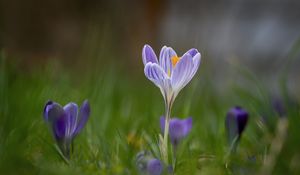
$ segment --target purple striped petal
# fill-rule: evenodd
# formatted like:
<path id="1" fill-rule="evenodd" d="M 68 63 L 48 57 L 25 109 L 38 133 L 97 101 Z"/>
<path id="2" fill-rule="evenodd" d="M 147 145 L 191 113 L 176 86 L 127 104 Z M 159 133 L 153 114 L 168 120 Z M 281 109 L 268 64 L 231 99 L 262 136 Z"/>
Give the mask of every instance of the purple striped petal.
<path id="1" fill-rule="evenodd" d="M 147 166 L 147 173 L 150 175 L 158 175 L 162 174 L 163 168 L 163 164 L 157 159 L 152 159 L 148 161 Z"/>
<path id="2" fill-rule="evenodd" d="M 147 63 L 144 70 L 146 77 L 150 80 L 157 86 L 167 92 L 170 87 L 170 80 L 167 75 L 164 71 L 158 64 L 154 63 Z"/>
<path id="3" fill-rule="evenodd" d="M 155 53 L 151 47 L 152 46 L 150 46 L 146 44 L 143 48 L 142 55 L 143 62 L 144 64 L 145 65 L 150 62 L 153 63 L 158 63 L 157 57 Z"/>
<path id="4" fill-rule="evenodd" d="M 59 141 L 65 139 L 67 135 L 67 130 L 68 130 L 67 126 L 68 120 L 68 114 L 64 112 L 60 114 L 60 115 L 57 119 L 53 124 L 53 129 L 56 140 Z"/>
<path id="5" fill-rule="evenodd" d="M 49 100 L 48 100 L 44 108 L 43 114 L 45 121 L 48 121 L 48 113 L 50 109 L 51 108 L 52 108 L 53 101 Z"/>
<path id="6" fill-rule="evenodd" d="M 44 117 L 47 122 L 52 123 L 56 121 L 64 112 L 64 110 L 58 103 L 54 103 L 53 101 L 53 103 L 46 106 L 45 109 Z"/>
<path id="7" fill-rule="evenodd" d="M 172 88 L 178 93 L 181 89 L 185 87 L 190 80 L 191 80 L 193 72 L 193 58 L 189 53 L 185 53 L 187 54 L 184 54 L 175 67 L 172 74 L 171 79 Z"/>
<path id="8" fill-rule="evenodd" d="M 74 135 L 76 135 L 80 132 L 87 122 L 89 118 L 90 114 L 90 106 L 88 100 L 85 100 L 81 106 L 79 113 L 79 117 L 77 118 L 79 119 L 76 130 L 75 129 Z"/>
<path id="9" fill-rule="evenodd" d="M 168 47 L 164 46 L 161 50 L 159 60 L 160 65 L 164 70 L 167 75 L 170 76 L 172 72 L 172 63 L 171 59 L 173 56 L 177 56 L 176 52 L 170 47 Z"/>
<path id="10" fill-rule="evenodd" d="M 66 134 L 69 136 L 72 136 L 76 128 L 77 124 L 78 107 L 76 103 L 71 102 L 64 106 L 64 109 L 67 116 L 66 126 L 67 128 Z"/>

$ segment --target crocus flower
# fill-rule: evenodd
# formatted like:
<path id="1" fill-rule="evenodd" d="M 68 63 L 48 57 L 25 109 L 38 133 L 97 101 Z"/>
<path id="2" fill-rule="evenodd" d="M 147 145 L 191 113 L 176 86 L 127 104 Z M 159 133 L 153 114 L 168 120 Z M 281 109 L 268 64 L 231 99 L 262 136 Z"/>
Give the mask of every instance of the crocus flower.
<path id="1" fill-rule="evenodd" d="M 55 102 L 51 101 L 47 102 L 44 108 L 44 119 L 49 125 L 55 139 L 59 147 L 66 158 L 70 158 L 70 149 L 74 138 L 82 129 L 85 125 L 89 117 L 90 113 L 90 106 L 87 100 L 85 100 L 80 108 L 78 113 L 78 108 L 77 104 L 71 102 L 63 107 L 59 104 Z"/>
<path id="2" fill-rule="evenodd" d="M 176 147 L 182 139 L 188 135 L 192 127 L 192 119 L 193 118 L 189 117 L 185 119 L 172 118 L 170 121 L 169 127 L 169 131 L 170 139 L 172 144 L 176 149 Z M 165 117 L 161 117 L 160 120 L 160 125 L 162 133 L 164 132 L 165 121 Z"/>
<path id="3" fill-rule="evenodd" d="M 159 159 L 153 158 L 152 154 L 148 151 L 142 151 L 138 153 L 136 157 L 136 163 L 139 170 L 142 174 L 155 175 L 160 175 L 163 171 L 163 165 Z"/>
<path id="4" fill-rule="evenodd" d="M 239 140 L 241 136 L 241 135 L 245 128 L 247 124 L 248 118 L 248 112 L 244 109 L 238 106 L 231 108 L 227 114 L 225 123 L 228 136 L 229 143 L 232 143 L 235 139 Z"/>
<path id="5" fill-rule="evenodd" d="M 279 116 L 280 117 L 286 116 L 286 112 L 287 114 L 286 110 L 285 103 L 284 105 L 283 99 L 277 97 L 277 98 L 272 99 L 272 106 L 275 111 Z"/>
<path id="6" fill-rule="evenodd" d="M 201 56 L 197 49 L 193 48 L 186 52 L 182 57 L 178 57 L 175 51 L 170 47 L 164 46 L 161 50 L 158 60 L 156 55 L 153 50 L 149 45 L 145 45 L 143 49 L 142 54 L 143 62 L 145 66 L 144 68 L 144 72 L 147 78 L 153 82 L 156 86 L 160 88 L 162 94 L 166 102 L 171 105 L 182 88 L 184 88 L 190 81 L 196 73 L 200 64 Z"/>
<path id="7" fill-rule="evenodd" d="M 150 175 L 158 175 L 162 174 L 163 170 L 163 165 L 160 160 L 156 159 L 152 159 L 148 161 L 147 166 L 147 173 Z"/>
<path id="8" fill-rule="evenodd" d="M 165 115 L 164 136 L 160 136 L 160 151 L 164 162 L 168 165 L 168 140 L 169 124 L 171 112 L 172 105 L 175 99 L 178 94 L 191 80 L 196 73 L 200 65 L 201 55 L 198 50 L 193 48 L 189 50 L 182 56 L 178 57 L 175 51 L 170 47 L 164 46 L 161 50 L 158 60 L 156 55 L 153 50 L 149 45 L 145 45 L 142 52 L 142 56 L 144 65 L 144 72 L 147 78 L 151 81 L 158 87 L 159 87 L 165 101 Z"/>

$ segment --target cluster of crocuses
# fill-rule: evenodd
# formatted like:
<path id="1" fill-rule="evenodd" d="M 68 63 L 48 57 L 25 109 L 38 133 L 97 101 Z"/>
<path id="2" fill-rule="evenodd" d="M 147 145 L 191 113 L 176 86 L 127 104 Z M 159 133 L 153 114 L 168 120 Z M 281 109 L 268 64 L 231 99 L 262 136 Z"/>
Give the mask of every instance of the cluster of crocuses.
<path id="1" fill-rule="evenodd" d="M 142 52 L 142 57 L 144 65 L 144 72 L 147 78 L 155 84 L 160 90 L 164 99 L 165 105 L 165 116 L 160 117 L 160 125 L 163 136 L 159 133 L 159 146 L 162 162 L 157 158 L 146 155 L 140 153 L 137 157 L 137 163 L 142 171 L 143 172 L 153 175 L 153 174 L 158 175 L 165 171 L 173 174 L 176 163 L 173 161 L 171 165 L 170 163 L 169 157 L 175 157 L 175 153 L 178 145 L 182 139 L 188 135 L 192 127 L 192 118 L 190 117 L 185 119 L 171 118 L 171 109 L 176 97 L 183 88 L 189 83 L 196 73 L 200 65 L 201 55 L 197 49 L 193 48 L 187 51 L 183 56 L 179 57 L 174 50 L 170 47 L 165 46 L 160 50 L 159 60 L 150 45 L 145 45 Z M 241 134 L 245 127 L 248 119 L 248 113 L 240 107 L 233 107 L 228 113 L 226 119 L 226 127 L 230 144 L 235 140 L 235 144 L 236 146 L 241 135 Z M 168 150 L 169 146 L 168 142 L 168 138 L 170 138 L 172 149 L 172 156 L 167 155 L 170 153 Z"/>
<path id="2" fill-rule="evenodd" d="M 160 157 L 155 157 L 147 151 L 140 152 L 137 156 L 137 163 L 139 170 L 143 173 L 147 173 L 153 175 L 158 175 L 164 172 L 169 172 L 173 173 L 176 163 L 176 150 L 182 139 L 188 135 L 192 128 L 192 118 L 190 117 L 184 119 L 174 118 L 176 117 L 171 118 L 171 109 L 176 97 L 183 88 L 189 83 L 196 73 L 200 65 L 201 55 L 197 49 L 189 49 L 183 56 L 178 57 L 175 51 L 170 47 L 165 46 L 160 50 L 159 60 L 153 50 L 149 45 L 145 45 L 142 52 L 142 56 L 144 65 L 144 72 L 147 78 L 153 82 L 160 90 L 163 96 L 165 104 L 165 115 L 160 117 L 160 124 L 161 134 L 159 134 L 159 143 Z M 44 107 L 44 118 L 50 128 L 57 143 L 57 145 L 64 158 L 70 159 L 72 151 L 73 140 L 78 133 L 82 130 L 88 119 L 90 114 L 90 105 L 87 100 L 85 100 L 79 110 L 77 104 L 71 102 L 63 107 L 59 104 L 49 100 Z M 228 113 L 226 119 L 226 128 L 227 130 L 229 143 L 237 144 L 246 125 L 248 118 L 248 113 L 240 107 L 233 107 Z M 170 145 L 173 151 L 168 151 Z M 174 158 L 170 164 L 170 157 Z M 167 155 L 170 153 L 174 155 L 171 156 Z M 167 144 L 169 139 L 171 144 Z"/>

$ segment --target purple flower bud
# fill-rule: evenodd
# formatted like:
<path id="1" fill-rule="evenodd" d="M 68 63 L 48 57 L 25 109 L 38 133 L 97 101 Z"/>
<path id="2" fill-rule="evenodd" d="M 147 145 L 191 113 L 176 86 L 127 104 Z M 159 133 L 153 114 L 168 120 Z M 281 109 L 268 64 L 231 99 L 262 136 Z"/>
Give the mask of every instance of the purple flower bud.
<path id="1" fill-rule="evenodd" d="M 231 108 L 227 114 L 225 123 L 229 141 L 230 143 L 237 137 L 239 139 L 246 126 L 248 119 L 248 112 L 242 108 L 238 106 Z"/>
<path id="2" fill-rule="evenodd" d="M 152 159 L 148 161 L 147 166 L 147 173 L 150 175 L 158 175 L 162 174 L 163 170 L 163 164 L 159 161 L 161 160 L 156 159 Z"/>
<path id="3" fill-rule="evenodd" d="M 90 108 L 89 104 L 87 100 L 85 100 L 78 113 L 78 108 L 77 104 L 73 103 L 69 103 L 63 107 L 60 104 L 50 101 L 47 102 L 44 108 L 44 113 L 43 113 L 45 121 L 48 123 L 57 142 L 60 148 L 64 155 L 68 158 L 70 157 L 70 147 L 74 138 L 82 129 L 86 123 L 89 117 L 90 113 Z"/>
<path id="4" fill-rule="evenodd" d="M 274 98 L 272 101 L 272 106 L 275 111 L 276 112 L 277 112 L 280 117 L 282 117 L 286 115 L 286 109 L 282 99 L 278 98 Z"/>
<path id="5" fill-rule="evenodd" d="M 174 174 L 174 169 L 172 165 L 169 165 L 167 168 L 168 175 L 169 174 L 171 175 Z"/>
<path id="6" fill-rule="evenodd" d="M 159 175 L 162 173 L 163 169 L 164 168 L 162 163 L 157 159 L 152 157 L 154 156 L 149 151 L 145 150 L 146 151 L 140 151 L 136 156 L 136 164 L 137 168 L 140 172 L 142 174 L 155 175 Z"/>
<path id="7" fill-rule="evenodd" d="M 169 123 L 169 133 L 171 141 L 171 143 L 175 146 L 177 146 L 180 141 L 189 134 L 190 131 L 192 127 L 192 119 L 193 118 L 189 117 L 185 119 L 172 118 Z M 160 120 L 160 125 L 162 133 L 164 133 L 165 121 L 165 117 L 161 117 Z"/>

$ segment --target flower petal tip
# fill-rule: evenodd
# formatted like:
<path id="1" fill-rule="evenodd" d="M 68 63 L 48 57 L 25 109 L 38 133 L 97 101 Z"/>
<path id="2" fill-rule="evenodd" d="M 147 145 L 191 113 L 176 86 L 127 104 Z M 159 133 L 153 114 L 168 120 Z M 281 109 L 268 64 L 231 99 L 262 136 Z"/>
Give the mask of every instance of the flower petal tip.
<path id="1" fill-rule="evenodd" d="M 150 45 L 146 44 L 147 45 L 144 45 L 142 53 L 142 57 L 144 65 L 145 65 L 149 62 L 156 63 L 158 62 L 157 57 L 154 51 Z"/>
<path id="2" fill-rule="evenodd" d="M 48 100 L 45 105 L 44 107 L 43 114 L 45 120 L 47 121 L 48 119 L 48 114 L 50 107 L 53 103 L 53 101 L 52 100 Z"/>

